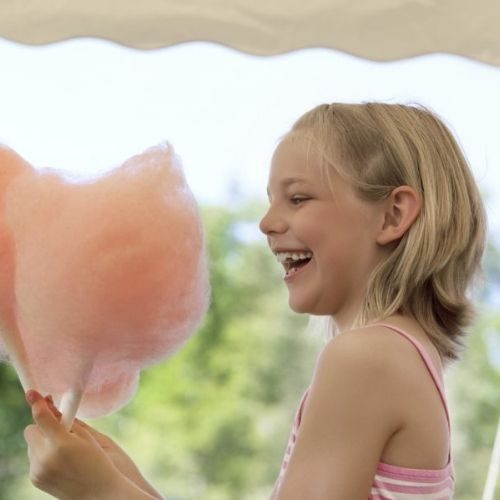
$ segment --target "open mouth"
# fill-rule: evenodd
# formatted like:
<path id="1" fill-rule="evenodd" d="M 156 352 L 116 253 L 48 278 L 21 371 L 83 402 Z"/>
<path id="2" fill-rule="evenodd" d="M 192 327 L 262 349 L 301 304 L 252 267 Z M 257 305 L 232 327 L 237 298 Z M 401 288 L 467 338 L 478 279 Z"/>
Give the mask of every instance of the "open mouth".
<path id="1" fill-rule="evenodd" d="M 278 261 L 282 264 L 285 270 L 285 278 L 292 276 L 309 263 L 313 256 L 312 252 L 306 251 L 299 252 L 276 252 L 276 256 Z"/>

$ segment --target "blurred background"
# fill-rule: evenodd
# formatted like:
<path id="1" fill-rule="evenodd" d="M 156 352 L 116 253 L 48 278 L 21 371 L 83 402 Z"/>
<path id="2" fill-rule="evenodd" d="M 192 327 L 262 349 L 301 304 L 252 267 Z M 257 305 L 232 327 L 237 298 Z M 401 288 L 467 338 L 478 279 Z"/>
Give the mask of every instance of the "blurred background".
<path id="1" fill-rule="evenodd" d="M 134 458 L 148 478 L 161 492 L 179 500 L 266 500 L 278 473 L 296 407 L 309 382 L 316 358 L 326 338 L 308 327 L 308 318 L 290 313 L 280 267 L 267 249 L 256 225 L 266 209 L 267 172 L 275 143 L 299 115 L 321 102 L 381 100 L 389 102 L 421 103 L 438 112 L 458 136 L 485 198 L 490 224 L 485 283 L 475 293 L 480 312 L 462 360 L 451 367 L 446 376 L 451 409 L 458 500 L 477 500 L 482 495 L 500 411 L 500 288 L 500 147 L 498 137 L 500 126 L 500 69 L 456 56 L 437 54 L 388 63 L 370 62 L 329 49 L 306 49 L 278 56 L 256 58 L 219 45 L 198 42 L 145 52 L 94 39 L 80 39 L 38 47 L 23 46 L 0 39 L 0 142 L 14 149 L 36 167 L 55 167 L 75 179 L 96 177 L 153 144 L 168 139 L 183 160 L 186 176 L 202 210 L 210 254 L 213 301 L 204 325 L 188 344 L 169 361 L 144 371 L 136 398 L 119 413 L 90 423 L 115 438 Z M 22 433 L 31 418 L 15 374 L 9 366 L 0 364 L 0 500 L 36 500 L 49 498 L 36 490 L 28 480 L 28 462 Z"/>

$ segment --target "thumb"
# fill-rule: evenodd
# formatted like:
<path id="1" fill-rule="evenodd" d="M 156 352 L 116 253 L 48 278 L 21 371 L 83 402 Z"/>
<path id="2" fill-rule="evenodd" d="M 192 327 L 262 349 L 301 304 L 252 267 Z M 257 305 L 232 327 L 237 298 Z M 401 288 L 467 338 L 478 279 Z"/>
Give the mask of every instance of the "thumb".
<path id="1" fill-rule="evenodd" d="M 61 432 L 64 432 L 64 429 L 50 409 L 46 400 L 36 391 L 31 390 L 26 393 L 26 399 L 31 406 L 33 419 L 43 433 L 50 438 L 56 438 L 61 435 Z"/>

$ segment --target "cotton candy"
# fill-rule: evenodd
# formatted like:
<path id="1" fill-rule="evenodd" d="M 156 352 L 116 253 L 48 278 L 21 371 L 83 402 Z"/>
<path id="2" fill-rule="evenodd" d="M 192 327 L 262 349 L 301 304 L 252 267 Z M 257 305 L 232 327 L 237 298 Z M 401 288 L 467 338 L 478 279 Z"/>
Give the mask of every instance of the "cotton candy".
<path id="1" fill-rule="evenodd" d="M 22 339 L 19 333 L 15 316 L 16 303 L 14 291 L 14 278 L 15 256 L 13 239 L 5 218 L 5 201 L 8 188 L 14 179 L 20 175 L 32 173 L 33 169 L 27 162 L 13 151 L 7 148 L 0 148 L 0 334 L 0 360 L 9 359 L 16 369 L 22 384 L 25 388 L 33 385 L 34 381 L 26 355 L 26 350 Z"/>
<path id="2" fill-rule="evenodd" d="M 162 144 L 132 158 L 103 177 L 86 182 L 70 183 L 54 170 L 35 170 L 23 163 L 22 173 L 13 177 L 4 189 L 4 207 L 3 211 L 6 239 L 15 246 L 14 254 L 1 254 L 0 268 L 9 279 L 1 292 L 0 314 L 7 328 L 16 329 L 24 347 L 30 371 L 39 391 L 52 395 L 56 401 L 70 397 L 79 409 L 79 416 L 101 416 L 122 407 L 136 393 L 141 369 L 169 357 L 198 328 L 208 307 L 209 291 L 207 264 L 202 227 L 195 201 L 184 178 L 180 164 L 170 145 Z M 1 172 L 8 171 L 0 155 Z"/>

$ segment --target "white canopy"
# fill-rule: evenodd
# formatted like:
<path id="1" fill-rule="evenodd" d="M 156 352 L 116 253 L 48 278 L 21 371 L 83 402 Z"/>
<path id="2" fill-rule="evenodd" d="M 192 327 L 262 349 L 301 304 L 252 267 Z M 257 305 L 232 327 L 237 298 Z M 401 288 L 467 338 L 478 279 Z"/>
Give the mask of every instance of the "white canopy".
<path id="1" fill-rule="evenodd" d="M 392 60 L 435 52 L 452 53 L 500 66 L 500 2 L 496 0 L 79 0 L 3 0 L 0 4 L 0 37 L 27 44 L 44 44 L 76 37 L 96 37 L 110 40 L 135 48 L 152 49 L 190 41 L 211 41 L 253 54 L 264 55 L 278 54 L 305 47 L 325 47 L 332 48 L 373 60 Z"/>

